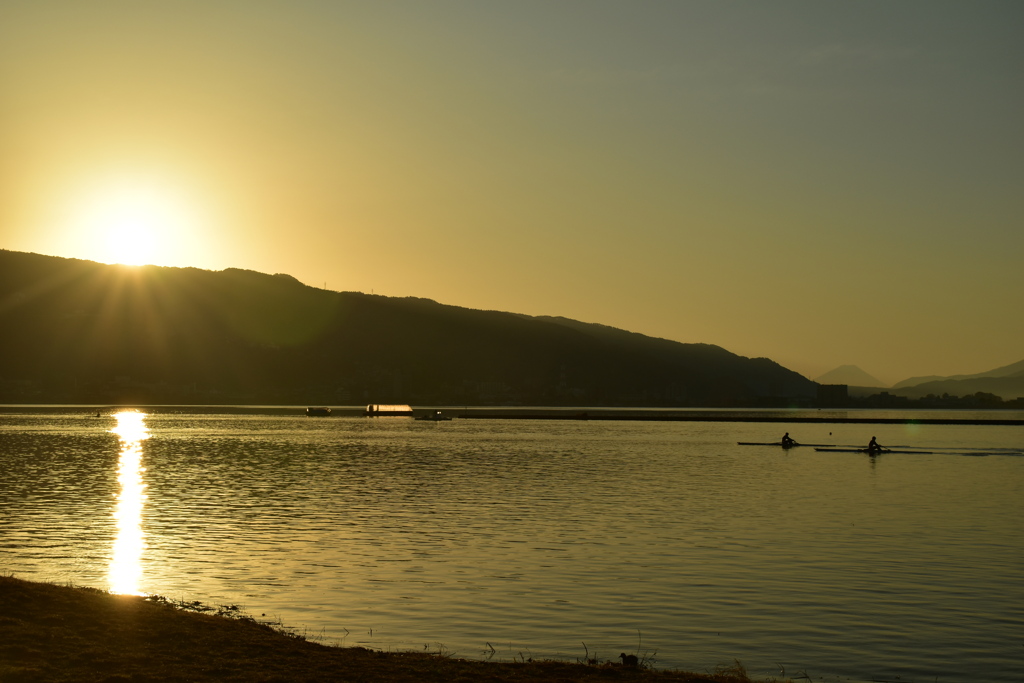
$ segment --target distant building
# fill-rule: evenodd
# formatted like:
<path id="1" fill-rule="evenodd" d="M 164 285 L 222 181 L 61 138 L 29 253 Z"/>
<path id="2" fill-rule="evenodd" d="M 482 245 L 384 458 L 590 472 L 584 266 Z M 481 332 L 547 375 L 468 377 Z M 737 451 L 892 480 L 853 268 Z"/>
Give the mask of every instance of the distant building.
<path id="1" fill-rule="evenodd" d="M 848 385 L 844 384 L 819 384 L 817 388 L 817 400 L 819 407 L 842 407 L 847 405 L 848 401 Z"/>

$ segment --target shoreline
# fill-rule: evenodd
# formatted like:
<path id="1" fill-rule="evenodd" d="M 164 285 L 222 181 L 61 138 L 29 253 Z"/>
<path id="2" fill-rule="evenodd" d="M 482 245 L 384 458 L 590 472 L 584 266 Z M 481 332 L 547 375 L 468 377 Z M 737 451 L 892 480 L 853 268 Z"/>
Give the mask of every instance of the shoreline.
<path id="1" fill-rule="evenodd" d="M 822 409 L 800 408 L 663 408 L 523 406 L 413 406 L 413 416 L 373 416 L 373 419 L 397 420 L 414 418 L 439 410 L 447 416 L 459 419 L 492 420 L 526 420 L 674 422 L 829 424 L 1024 426 L 1024 412 L 1016 409 L 971 410 L 955 409 L 854 409 L 834 408 Z M 21 414 L 48 411 L 71 414 L 84 412 L 109 414 L 114 411 L 135 409 L 158 414 L 257 414 L 305 417 L 306 406 L 285 405 L 185 404 L 0 404 L 0 414 Z M 321 419 L 366 417 L 364 408 L 356 406 L 330 406 L 333 412 L 328 416 L 314 416 L 309 419 Z M 901 416 L 870 415 L 870 413 L 897 413 Z M 957 413 L 962 415 L 939 416 L 946 412 Z M 992 417 L 966 416 L 984 413 Z"/>
<path id="2" fill-rule="evenodd" d="M 741 415 L 648 414 L 642 413 L 632 415 L 610 410 L 606 412 L 588 412 L 571 416 L 565 415 L 538 413 L 507 414 L 497 413 L 469 413 L 457 415 L 463 419 L 577 420 L 592 421 L 606 420 L 639 421 L 756 423 L 808 423 L 831 424 L 902 424 L 947 425 L 1014 426 L 1024 426 L 1024 419 L 996 419 L 990 420 L 966 418 L 892 418 L 870 417 L 832 417 Z"/>
<path id="3" fill-rule="evenodd" d="M 186 602 L 183 609 L 162 598 L 113 595 L 98 589 L 27 581 L 10 576 L 0 576 L 0 681 L 68 682 L 165 681 L 200 683 L 219 681 L 273 682 L 354 681 L 378 682 L 433 681 L 444 683 L 485 680 L 494 683 L 531 680 L 540 683 L 606 681 L 673 681 L 679 683 L 754 683 L 738 663 L 709 674 L 626 666 L 616 662 L 568 662 L 551 660 L 516 662 L 478 661 L 420 652 L 387 652 L 362 648 L 323 645 L 257 621 L 229 606 L 215 610 Z"/>

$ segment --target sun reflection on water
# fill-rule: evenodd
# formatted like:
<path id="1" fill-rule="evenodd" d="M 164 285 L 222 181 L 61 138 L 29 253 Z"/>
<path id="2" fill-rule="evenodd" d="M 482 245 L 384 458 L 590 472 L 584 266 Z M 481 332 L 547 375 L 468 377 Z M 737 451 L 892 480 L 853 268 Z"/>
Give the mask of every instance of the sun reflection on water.
<path id="1" fill-rule="evenodd" d="M 144 595 L 138 588 L 141 571 L 141 559 L 145 544 L 141 521 L 141 517 L 145 499 L 143 476 L 145 469 L 141 466 L 142 450 L 142 441 L 150 437 L 144 421 L 147 414 L 135 411 L 124 411 L 114 415 L 118 424 L 111 431 L 119 436 L 121 446 L 118 471 L 120 490 L 114 515 L 117 522 L 117 537 L 114 544 L 108 579 L 111 593 L 133 595 Z"/>

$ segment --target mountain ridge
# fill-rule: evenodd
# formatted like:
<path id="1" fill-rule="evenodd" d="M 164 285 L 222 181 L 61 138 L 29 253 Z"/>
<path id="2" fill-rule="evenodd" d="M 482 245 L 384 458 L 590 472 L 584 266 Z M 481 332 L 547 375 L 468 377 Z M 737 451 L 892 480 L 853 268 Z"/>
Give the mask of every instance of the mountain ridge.
<path id="1" fill-rule="evenodd" d="M 602 325 L 563 318 L 461 308 L 418 297 L 391 297 L 355 292 L 334 292 L 305 285 L 291 276 L 231 268 L 220 271 L 152 266 L 129 267 L 0 250 L 0 323 L 9 333 L 0 340 L 0 401 L 108 401 L 321 403 L 334 405 L 379 402 L 434 404 L 638 405 L 665 406 L 789 404 L 815 396 L 816 384 L 767 358 L 744 358 L 712 344 L 686 344 Z"/>
<path id="2" fill-rule="evenodd" d="M 973 395 L 978 393 L 995 395 L 1005 400 L 1013 400 L 1019 397 L 1024 397 L 1024 360 L 996 368 L 985 372 L 968 375 L 938 376 L 930 376 L 909 378 L 898 383 L 889 390 L 891 394 L 917 399 L 929 396 L 940 396 L 944 395 L 959 396 Z"/>
<path id="3" fill-rule="evenodd" d="M 980 373 L 972 374 L 963 374 L 948 376 L 934 376 L 912 377 L 901 381 L 893 385 L 892 389 L 900 389 L 914 387 L 929 382 L 971 380 L 985 378 L 1024 377 L 1024 360 Z"/>

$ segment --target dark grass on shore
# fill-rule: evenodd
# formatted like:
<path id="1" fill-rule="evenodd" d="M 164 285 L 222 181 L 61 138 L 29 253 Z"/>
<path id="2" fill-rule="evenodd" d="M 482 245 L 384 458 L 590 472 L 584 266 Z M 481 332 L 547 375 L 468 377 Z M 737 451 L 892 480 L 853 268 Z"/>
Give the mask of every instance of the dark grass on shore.
<path id="1" fill-rule="evenodd" d="M 112 595 L 95 589 L 30 582 L 0 575 L 0 683 L 63 682 L 143 683 L 148 681 L 201 682 L 213 681 L 278 682 L 348 681 L 387 682 L 535 681 L 539 682 L 650 681 L 737 683 L 750 681 L 740 667 L 704 674 L 625 667 L 616 663 L 587 664 L 551 661 L 498 663 L 475 661 L 424 653 L 383 652 L 357 647 L 328 647 L 245 617 L 239 618 L 184 610 L 164 600 Z"/>

